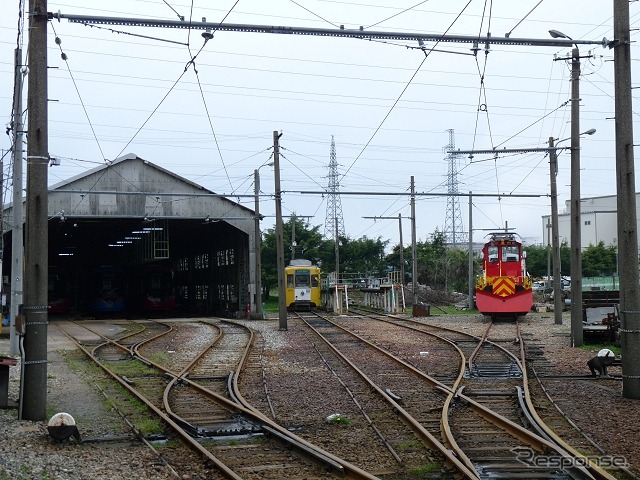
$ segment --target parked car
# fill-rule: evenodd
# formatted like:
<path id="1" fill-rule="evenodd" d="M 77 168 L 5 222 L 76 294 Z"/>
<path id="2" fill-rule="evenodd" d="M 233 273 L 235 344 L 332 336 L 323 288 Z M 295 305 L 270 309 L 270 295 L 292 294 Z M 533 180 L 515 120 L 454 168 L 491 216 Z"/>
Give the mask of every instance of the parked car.
<path id="1" fill-rule="evenodd" d="M 545 283 L 540 281 L 536 281 L 538 282 L 533 282 L 533 284 L 532 289 L 535 291 L 543 291 L 545 288 Z"/>

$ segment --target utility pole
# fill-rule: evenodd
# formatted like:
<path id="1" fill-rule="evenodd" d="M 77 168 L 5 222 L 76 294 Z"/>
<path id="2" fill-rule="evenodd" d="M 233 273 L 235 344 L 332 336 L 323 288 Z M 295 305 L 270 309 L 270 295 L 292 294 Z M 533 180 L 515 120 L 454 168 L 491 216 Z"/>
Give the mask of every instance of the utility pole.
<path id="1" fill-rule="evenodd" d="M 571 347 L 578 347 L 583 345 L 583 312 L 582 289 L 581 226 L 581 214 L 580 209 L 581 205 L 580 170 L 580 95 L 579 88 L 580 66 L 580 57 L 578 48 L 576 45 L 572 50 L 571 62 L 572 66 L 571 77 L 571 182 L 570 192 L 571 204 L 570 210 L 571 216 L 570 238 L 571 248 Z"/>
<path id="2" fill-rule="evenodd" d="M 552 256 L 551 249 L 551 224 L 549 219 L 547 219 L 546 229 L 547 231 L 547 281 L 550 281 L 550 278 L 552 278 L 551 269 L 551 254 Z M 555 279 L 557 277 L 553 277 L 555 281 Z"/>
<path id="3" fill-rule="evenodd" d="M 13 112 L 13 142 L 14 146 L 13 159 L 13 203 L 12 210 L 13 214 L 12 243 L 12 252 L 10 273 L 11 277 L 10 328 L 10 354 L 14 356 L 19 354 L 18 337 L 15 327 L 16 318 L 19 312 L 19 308 L 22 303 L 23 267 L 23 254 L 24 250 L 23 235 L 23 203 L 22 196 L 23 170 L 22 166 L 23 158 L 23 144 L 24 130 L 22 113 L 23 109 L 22 99 L 24 78 L 23 69 L 22 49 L 18 47 L 15 51 L 14 101 Z"/>
<path id="4" fill-rule="evenodd" d="M 629 4 L 627 0 L 614 0 L 614 41 L 612 45 L 614 50 L 615 122 L 616 150 L 617 214 L 619 257 L 620 300 L 622 368 L 623 385 L 622 392 L 624 398 L 640 399 L 640 301 L 638 264 L 637 213 L 636 207 L 633 128 L 633 101 L 631 93 L 631 69 Z"/>
<path id="5" fill-rule="evenodd" d="M 405 270 L 404 259 L 403 242 L 402 221 L 402 217 L 400 213 L 398 214 L 399 228 L 399 257 L 400 265 L 401 285 L 405 286 L 404 285 L 405 281 Z M 402 290 L 404 291 L 404 286 Z"/>
<path id="6" fill-rule="evenodd" d="M 276 240 L 277 260 L 278 282 L 279 329 L 282 331 L 287 331 L 287 314 L 286 301 L 284 252 L 283 230 L 282 207 L 282 197 L 280 177 L 279 154 L 279 138 L 282 136 L 277 131 L 273 131 L 274 149 L 274 166 L 275 188 L 276 226 Z"/>
<path id="7" fill-rule="evenodd" d="M 262 302 L 261 262 L 261 243 L 259 203 L 260 181 L 259 168 L 254 170 L 254 192 L 255 196 L 254 207 L 254 239 L 255 261 L 255 297 L 254 301 L 255 307 L 255 313 L 257 318 L 261 319 L 263 315 Z"/>
<path id="8" fill-rule="evenodd" d="M 411 198 L 410 202 L 411 208 L 411 221 L 412 243 L 412 283 L 413 305 L 417 304 L 417 257 L 416 234 L 416 224 L 415 201 L 415 189 L 414 176 L 411 176 L 411 182 L 410 186 L 411 194 Z"/>
<path id="9" fill-rule="evenodd" d="M 554 145 L 554 138 L 550 136 L 549 141 L 550 173 L 551 211 L 551 240 L 552 260 L 554 284 L 554 320 L 555 324 L 562 325 L 562 311 L 563 305 L 560 266 L 559 229 L 558 217 L 557 194 L 557 184 L 556 180 L 557 172 L 557 151 Z"/>
<path id="10" fill-rule="evenodd" d="M 469 310 L 475 309 L 474 294 L 475 290 L 474 273 L 473 243 L 472 214 L 472 193 L 473 192 L 469 191 L 469 217 L 468 224 L 469 222 L 468 251 L 468 257 L 469 255 L 468 263 L 469 267 L 468 276 L 468 306 Z"/>
<path id="11" fill-rule="evenodd" d="M 335 245 L 335 264 L 336 280 L 336 284 L 340 284 L 340 265 L 339 244 L 340 240 L 339 235 L 339 223 L 337 217 L 335 217 L 334 220 Z"/>
<path id="12" fill-rule="evenodd" d="M 28 79 L 28 109 L 29 113 L 27 159 L 27 198 L 24 307 L 26 328 L 22 366 L 23 377 L 22 394 L 20 398 L 20 419 L 38 421 L 46 420 L 47 380 L 47 335 L 48 313 L 48 212 L 47 183 L 49 157 L 48 143 L 47 29 L 48 21 L 46 0 L 30 0 L 28 65 L 30 73 Z"/>
<path id="13" fill-rule="evenodd" d="M 297 259 L 296 258 L 296 245 L 295 228 L 296 224 L 295 222 L 296 218 L 294 214 L 291 218 L 291 260 Z"/>

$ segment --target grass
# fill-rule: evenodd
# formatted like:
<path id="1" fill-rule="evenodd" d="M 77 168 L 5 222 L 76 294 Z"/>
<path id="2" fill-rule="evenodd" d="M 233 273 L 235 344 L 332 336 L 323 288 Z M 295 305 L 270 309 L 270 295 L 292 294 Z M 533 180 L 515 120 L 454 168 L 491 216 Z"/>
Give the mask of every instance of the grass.
<path id="1" fill-rule="evenodd" d="M 421 476 L 439 471 L 443 468 L 440 464 L 436 463 L 431 463 L 410 469 L 410 473 L 417 476 Z"/>
<path id="2" fill-rule="evenodd" d="M 401 443 L 397 445 L 396 449 L 401 452 L 412 451 L 417 450 L 422 448 L 423 446 L 419 441 L 415 440 L 414 441 L 404 442 Z"/>
<path id="3" fill-rule="evenodd" d="M 328 423 L 332 424 L 345 425 L 349 425 L 352 421 L 347 417 L 343 415 L 335 414 L 328 416 L 327 419 Z"/>
<path id="4" fill-rule="evenodd" d="M 275 297 L 272 293 L 268 299 L 263 302 L 263 311 L 266 313 L 278 313 L 279 309 L 278 298 L 276 294 Z"/>
<path id="5" fill-rule="evenodd" d="M 149 412 L 148 407 L 144 403 L 134 396 L 120 384 L 116 382 L 98 366 L 87 358 L 85 354 L 78 350 L 59 352 L 72 371 L 83 378 L 89 379 L 100 387 L 108 397 L 102 401 L 106 411 L 114 407 L 126 417 L 135 427 L 139 431 L 144 434 L 160 433 L 164 432 L 164 425 L 161 420 Z M 134 360 L 122 362 L 118 374 L 128 376 L 135 376 L 155 374 L 155 371 L 146 365 Z"/>
<path id="6" fill-rule="evenodd" d="M 619 357 L 621 353 L 621 348 L 613 344 L 602 342 L 604 343 L 589 343 L 585 342 L 580 348 L 584 350 L 591 351 L 599 350 L 605 348 L 610 349 L 615 355 Z"/>

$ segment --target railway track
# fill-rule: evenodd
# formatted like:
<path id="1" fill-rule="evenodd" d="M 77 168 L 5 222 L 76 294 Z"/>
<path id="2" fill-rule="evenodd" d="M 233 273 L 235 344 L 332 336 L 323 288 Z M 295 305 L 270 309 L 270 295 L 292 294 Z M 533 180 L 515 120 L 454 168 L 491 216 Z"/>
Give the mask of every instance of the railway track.
<path id="1" fill-rule="evenodd" d="M 264 339 L 248 328 L 233 322 L 123 322 L 112 332 L 77 333 L 84 327 L 70 324 L 88 354 L 113 370 L 114 378 L 149 403 L 148 408 L 165 420 L 212 466 L 211 478 L 338 478 L 413 478 L 425 464 L 437 467 L 419 478 L 494 478 L 611 479 L 615 477 L 591 464 L 596 456 L 585 457 L 554 435 L 558 424 L 551 429 L 542 424 L 529 397 L 525 345 L 516 324 L 490 325 L 480 337 L 403 317 L 368 315 L 329 317 L 309 313 L 290 320 L 289 332 L 277 335 L 286 339 L 288 347 L 277 350 L 285 363 L 280 363 L 264 345 Z M 314 395 L 330 398 L 336 410 L 319 410 L 314 407 Z M 135 358 L 143 361 L 147 370 L 133 374 L 121 368 Z M 636 478 L 622 467 L 617 478 Z M 278 382 L 278 377 L 299 378 L 297 383 Z M 539 345 L 529 348 L 539 360 Z M 334 415 L 350 424 L 332 423 Z M 289 383 L 296 388 L 281 391 Z"/>
<path id="2" fill-rule="evenodd" d="M 452 449 L 465 464 L 479 478 L 615 478 L 555 435 L 538 417 L 529 395 L 523 343 L 517 324 L 508 324 L 512 331 L 496 330 L 490 325 L 482 338 L 474 337 L 459 331 L 445 330 L 421 322 L 384 316 L 367 315 L 356 317 L 339 317 L 336 321 L 353 332 L 366 330 L 370 342 L 380 344 L 392 337 L 397 345 L 402 345 L 401 337 L 404 329 L 409 329 L 413 334 L 422 333 L 428 338 L 438 331 L 438 343 L 425 341 L 424 353 L 428 356 L 428 345 L 434 345 L 437 352 L 442 338 L 446 338 L 456 345 L 463 356 L 459 361 L 465 364 L 464 372 L 452 384 L 450 376 L 444 375 L 437 382 L 438 388 L 449 392 L 442 410 L 442 442 Z M 489 331 L 498 337 L 489 341 Z M 375 327 L 379 322 L 384 322 L 384 328 Z M 406 345 L 415 345 L 415 337 L 412 342 L 407 340 Z M 429 384 L 436 379 L 430 376 Z M 391 325 L 398 329 L 396 334 Z M 423 371 L 431 370 L 428 365 Z"/>
<path id="3" fill-rule="evenodd" d="M 79 347 L 132 394 L 145 403 L 149 410 L 157 415 L 213 466 L 212 472 L 219 478 L 245 479 L 294 478 L 322 479 L 331 478 L 375 479 L 376 477 L 332 455 L 297 437 L 253 410 L 221 394 L 221 372 L 228 372 L 226 383 L 232 398 L 240 398 L 233 381 L 234 372 L 240 371 L 253 337 L 250 330 L 239 325 L 223 323 L 201 325 L 193 321 L 180 324 L 178 331 L 189 328 L 197 332 L 203 349 L 190 360 L 186 358 L 170 360 L 166 357 L 167 345 L 177 345 L 192 335 L 176 335 L 176 328 L 163 323 L 138 329 L 128 326 L 133 332 L 111 338 L 95 330 L 90 330 L 94 336 L 88 344 L 78 342 Z M 209 330 L 208 340 L 201 343 L 202 329 Z M 73 324 L 73 330 L 77 332 L 81 325 Z M 143 367 L 131 364 L 143 362 Z M 152 360 L 157 354 L 161 360 Z M 223 335 L 228 328 L 230 335 Z M 194 380 L 188 377 L 193 372 Z M 178 370 L 173 371 L 167 365 Z"/>

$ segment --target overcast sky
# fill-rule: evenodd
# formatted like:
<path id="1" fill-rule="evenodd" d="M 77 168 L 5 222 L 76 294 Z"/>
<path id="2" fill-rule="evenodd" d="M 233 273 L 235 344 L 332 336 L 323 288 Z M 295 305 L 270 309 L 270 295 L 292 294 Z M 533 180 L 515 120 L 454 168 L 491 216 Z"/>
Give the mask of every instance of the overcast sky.
<path id="1" fill-rule="evenodd" d="M 425 43 L 427 57 L 415 42 L 385 41 L 219 31 L 205 46 L 201 30 L 110 26 L 134 36 L 62 21 L 49 24 L 49 150 L 62 164 L 48 169 L 50 185 L 131 152 L 221 194 L 253 195 L 253 170 L 270 161 L 274 131 L 280 131 L 283 214 L 306 216 L 324 232 L 328 197 L 298 192 L 327 189 L 331 139 L 335 139 L 344 223 L 347 236 L 389 239 L 392 246 L 399 241 L 398 221 L 363 219 L 372 216 L 403 217 L 403 243 L 410 245 L 410 199 L 407 195 L 375 196 L 364 193 L 407 193 L 414 175 L 416 193 L 447 193 L 447 186 L 449 129 L 453 129 L 456 149 L 544 148 L 550 136 L 563 140 L 570 135 L 570 64 L 560 59 L 570 55 L 570 48 L 493 45 L 486 55 L 483 44 L 475 57 L 469 44 Z M 48 1 L 48 11 L 74 14 L 178 20 L 178 15 L 199 21 L 286 26 L 406 32 L 522 38 L 549 38 L 548 29 L 559 30 L 574 39 L 595 40 L 613 37 L 613 2 L 589 0 L 469 0 L 357 0 L 349 2 L 330 0 L 231 0 L 207 1 L 137 0 L 98 2 L 71 0 L 64 3 Z M 498 229 L 506 223 L 531 243 L 542 241 L 542 216 L 550 213 L 548 157 L 543 153 L 494 156 L 459 156 L 458 191 L 505 196 L 473 198 L 474 241 L 481 241 L 489 229 Z M 581 46 L 582 64 L 581 86 L 581 132 L 595 127 L 597 134 L 582 139 L 582 197 L 615 195 L 613 52 L 600 46 Z M 17 44 L 19 1 L 4 1 L 0 25 L 0 113 L 10 123 L 13 82 L 13 51 Z M 418 196 L 416 203 L 417 235 L 420 241 L 445 228 L 446 196 Z M 558 192 L 561 214 L 570 195 L 569 153 L 559 154 Z M 275 207 L 272 197 L 262 197 L 263 229 L 273 226 Z M 260 171 L 263 194 L 274 194 L 273 168 L 265 166 Z M 458 199 L 464 232 L 468 231 L 468 198 Z M 639 2 L 631 2 L 631 28 L 637 26 L 640 10 Z M 0 149 L 10 149 L 10 138 L 3 134 Z M 534 194 L 540 198 L 513 198 L 507 194 Z M 632 44 L 632 57 L 637 65 L 637 47 Z M 251 197 L 239 200 L 253 209 Z"/>

